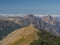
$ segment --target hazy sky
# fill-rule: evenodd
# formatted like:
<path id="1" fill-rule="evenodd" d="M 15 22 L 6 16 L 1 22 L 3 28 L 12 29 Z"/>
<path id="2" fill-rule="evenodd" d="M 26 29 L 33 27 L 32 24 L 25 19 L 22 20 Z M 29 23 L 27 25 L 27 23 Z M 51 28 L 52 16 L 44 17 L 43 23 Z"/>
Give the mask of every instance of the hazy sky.
<path id="1" fill-rule="evenodd" d="M 0 14 L 60 14 L 60 0 L 0 0 Z"/>

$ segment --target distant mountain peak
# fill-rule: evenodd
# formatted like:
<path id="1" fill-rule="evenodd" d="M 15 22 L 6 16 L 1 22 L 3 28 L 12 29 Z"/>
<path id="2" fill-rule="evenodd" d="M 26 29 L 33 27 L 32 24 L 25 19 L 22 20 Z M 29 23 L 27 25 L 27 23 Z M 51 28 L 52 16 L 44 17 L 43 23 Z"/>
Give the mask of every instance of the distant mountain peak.
<path id="1" fill-rule="evenodd" d="M 30 17 L 31 17 L 35 16 L 32 14 L 27 15 Z"/>
<path id="2" fill-rule="evenodd" d="M 35 15 L 31 14 L 29 14 L 27 15 L 33 17 Z"/>
<path id="3" fill-rule="evenodd" d="M 53 18 L 50 14 L 48 15 L 49 19 Z"/>

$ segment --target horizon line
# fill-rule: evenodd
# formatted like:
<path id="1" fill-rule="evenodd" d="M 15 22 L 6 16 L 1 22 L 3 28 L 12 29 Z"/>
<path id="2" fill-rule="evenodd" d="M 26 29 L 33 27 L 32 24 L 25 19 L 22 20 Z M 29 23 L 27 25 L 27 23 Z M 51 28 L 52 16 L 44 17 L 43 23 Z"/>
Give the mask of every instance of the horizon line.
<path id="1" fill-rule="evenodd" d="M 0 16 L 6 16 L 4 17 L 13 16 L 20 16 L 22 17 L 28 15 L 30 14 L 0 14 Z M 47 16 L 52 15 L 50 16 L 57 17 L 55 16 L 59 17 L 60 15 L 52 14 L 32 14 L 39 17 L 42 16 Z"/>

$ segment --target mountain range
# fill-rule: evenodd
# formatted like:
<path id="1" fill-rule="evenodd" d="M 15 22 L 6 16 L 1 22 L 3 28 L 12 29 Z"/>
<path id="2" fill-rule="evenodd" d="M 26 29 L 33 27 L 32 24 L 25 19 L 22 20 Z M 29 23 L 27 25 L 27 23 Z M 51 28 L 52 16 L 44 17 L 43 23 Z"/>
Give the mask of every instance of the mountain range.
<path id="1" fill-rule="evenodd" d="M 60 21 L 55 17 L 49 16 L 51 15 L 48 16 L 38 17 L 31 14 L 30 14 L 28 15 L 27 15 L 23 17 L 11 17 L 3 18 L 3 20 L 10 21 L 15 23 L 21 26 L 22 27 L 27 26 L 31 24 L 38 28 L 39 29 L 43 29 L 54 34 L 59 36 L 60 34 Z"/>
<path id="2" fill-rule="evenodd" d="M 25 44 L 25 45 L 29 45 L 30 44 L 30 41 L 34 41 L 36 38 L 33 39 L 33 36 L 36 37 L 37 35 L 35 33 L 37 33 L 37 30 L 38 30 L 38 32 L 42 31 L 43 32 L 46 31 L 46 33 L 43 34 L 49 35 L 52 34 L 52 37 L 55 37 L 59 39 L 56 39 L 59 42 L 58 40 L 60 39 L 59 37 L 60 37 L 60 22 L 57 17 L 53 17 L 49 15 L 48 16 L 43 16 L 43 17 L 34 16 L 33 14 L 30 14 L 23 17 L 14 16 L 14 17 L 0 17 L 0 39 L 1 41 L 0 41 L 0 45 L 24 45 Z M 28 37 L 28 36 L 25 35 L 28 35 L 28 33 L 30 33 L 29 35 L 32 35 Z M 23 38 L 24 36 L 26 36 L 24 39 L 22 39 L 20 37 L 22 37 Z M 55 38 L 53 38 L 54 39 L 53 42 L 55 44 L 54 41 L 55 41 Z M 34 42 L 33 43 L 31 43 L 31 45 L 34 45 Z M 20 44 L 20 40 L 22 40 L 21 44 Z M 29 40 L 25 38 L 29 38 Z M 30 37 L 32 40 L 30 40 Z M 28 42 L 25 44 L 25 42 Z M 20 36 L 19 34 L 21 34 Z M 39 37 L 41 37 L 40 35 Z M 57 42 L 56 44 L 58 44 Z M 11 40 L 8 39 L 11 39 Z M 17 42 L 16 42 L 17 39 Z M 19 43 L 17 44 L 17 43 Z M 22 28 L 22 29 L 21 29 Z M 26 28 L 26 29 L 25 29 Z M 32 28 L 32 29 L 31 29 Z M 35 32 L 36 31 L 36 32 Z M 33 33 L 32 32 L 33 32 Z M 48 33 L 47 32 L 48 32 Z M 32 33 L 32 34 L 31 33 Z M 47 33 L 47 34 L 46 33 Z M 41 35 L 42 35 L 42 34 Z M 15 36 L 16 36 L 16 37 Z M 32 37 L 31 36 L 32 36 Z M 43 36 L 44 37 L 44 36 Z M 14 38 L 15 37 L 15 38 Z M 46 37 L 47 38 L 47 37 Z M 50 37 L 49 38 L 50 38 Z M 16 38 L 16 39 L 15 38 Z M 44 38 L 43 38 L 44 39 Z M 52 39 L 52 38 L 51 38 Z M 26 39 L 26 40 L 25 39 Z M 47 40 L 48 40 L 48 39 Z M 12 40 L 12 41 L 11 40 Z M 25 40 L 25 41 L 24 40 Z M 26 41 L 27 40 L 27 41 Z M 38 40 L 39 41 L 39 40 Z M 6 42 L 7 41 L 7 42 Z M 6 43 L 5 42 L 6 42 Z M 8 42 L 8 43 L 7 43 Z M 16 42 L 16 43 L 15 42 Z"/>

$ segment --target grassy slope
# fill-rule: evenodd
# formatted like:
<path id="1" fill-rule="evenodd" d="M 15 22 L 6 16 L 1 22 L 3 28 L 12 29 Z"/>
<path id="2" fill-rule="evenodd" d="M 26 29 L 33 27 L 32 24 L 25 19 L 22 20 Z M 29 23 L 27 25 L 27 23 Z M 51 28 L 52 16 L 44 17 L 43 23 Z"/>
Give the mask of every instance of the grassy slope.
<path id="1" fill-rule="evenodd" d="M 37 39 L 38 37 L 36 32 L 38 32 L 38 30 L 34 27 L 31 25 L 17 30 L 16 30 L 7 36 L 6 38 L 1 41 L 0 40 L 0 45 L 29 45 L 32 41 Z"/>

